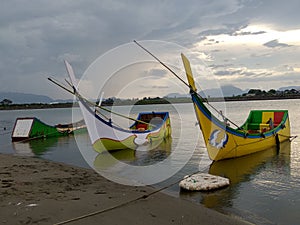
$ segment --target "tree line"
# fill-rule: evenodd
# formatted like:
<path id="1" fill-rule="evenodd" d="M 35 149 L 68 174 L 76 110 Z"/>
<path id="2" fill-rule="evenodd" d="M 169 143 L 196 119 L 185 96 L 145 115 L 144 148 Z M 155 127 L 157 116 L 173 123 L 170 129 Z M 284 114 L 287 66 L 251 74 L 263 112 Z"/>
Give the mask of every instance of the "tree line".
<path id="1" fill-rule="evenodd" d="M 273 89 L 271 89 L 268 91 L 263 90 L 259 89 L 251 89 L 247 92 L 249 93 L 245 93 L 241 96 L 276 96 L 293 95 L 300 95 L 300 91 L 295 89 L 292 89 L 281 91 Z"/>

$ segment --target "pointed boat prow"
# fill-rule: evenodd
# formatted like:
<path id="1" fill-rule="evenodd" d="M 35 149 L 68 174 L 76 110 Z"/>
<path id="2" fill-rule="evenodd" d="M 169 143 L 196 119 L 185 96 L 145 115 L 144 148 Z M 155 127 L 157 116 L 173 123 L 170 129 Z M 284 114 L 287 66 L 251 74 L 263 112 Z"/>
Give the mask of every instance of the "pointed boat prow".
<path id="1" fill-rule="evenodd" d="M 72 84 L 74 89 L 76 89 L 78 87 L 78 83 L 75 77 L 75 74 L 73 69 L 69 62 L 66 60 L 64 60 L 64 61 L 68 75 L 71 81 L 71 85 Z"/>
<path id="2" fill-rule="evenodd" d="M 191 89 L 192 90 L 196 92 L 197 91 L 194 80 L 193 76 L 192 71 L 189 60 L 187 58 L 182 52 L 181 55 L 183 63 L 186 73 L 186 74 L 188 81 L 189 85 Z"/>
<path id="3" fill-rule="evenodd" d="M 64 60 L 64 61 L 69 78 L 71 82 L 67 80 L 65 81 L 74 89 L 71 91 L 58 84 L 58 85 L 74 95 L 78 102 L 81 111 L 94 149 L 98 152 L 126 149 L 136 149 L 142 145 L 148 145 L 148 149 L 154 149 L 162 142 L 171 136 L 171 126 L 169 112 L 142 112 L 137 119 L 118 113 L 101 106 L 101 102 L 103 97 L 103 92 L 98 105 L 84 97 L 79 93 L 78 86 L 74 71 L 71 65 L 68 61 Z M 135 121 L 132 126 L 124 128 L 116 123 L 107 112 L 129 120 Z"/>
<path id="4" fill-rule="evenodd" d="M 238 126 L 218 111 L 224 120 L 220 120 L 215 116 L 213 115 L 203 102 L 203 99 L 198 95 L 193 76 L 189 60 L 182 54 L 181 55 L 189 85 L 196 116 L 200 126 L 204 140 L 210 159 L 216 161 L 225 159 L 238 157 L 254 153 L 260 151 L 268 149 L 275 146 L 279 149 L 281 141 L 282 142 L 290 139 L 290 126 L 288 112 L 287 110 L 251 110 L 249 116 L 244 125 Z M 231 128 L 228 124 L 229 120 L 236 128 Z M 209 105 L 214 109 L 211 105 L 207 103 Z"/>

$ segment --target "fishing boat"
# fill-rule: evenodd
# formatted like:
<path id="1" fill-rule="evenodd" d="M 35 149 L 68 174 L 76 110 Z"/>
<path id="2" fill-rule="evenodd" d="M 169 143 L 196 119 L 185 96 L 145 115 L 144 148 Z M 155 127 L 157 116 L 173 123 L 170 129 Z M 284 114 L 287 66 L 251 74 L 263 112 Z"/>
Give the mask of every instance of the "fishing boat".
<path id="1" fill-rule="evenodd" d="M 214 107 L 207 101 L 198 94 L 195 84 L 190 63 L 186 56 L 182 53 L 181 55 L 187 78 L 188 83 L 178 76 L 174 71 L 148 50 L 136 41 L 134 42 L 154 58 L 190 89 L 190 93 L 194 107 L 199 126 L 203 136 L 210 160 L 217 161 L 230 158 L 234 158 L 250 154 L 271 148 L 273 145 L 280 149 L 280 143 L 290 139 L 290 127 L 288 111 L 286 110 L 254 110 L 250 111 L 249 115 L 244 124 L 240 126 L 237 125 L 223 114 L 223 113 Z M 222 121 L 217 118 L 205 105 L 209 106 L 214 110 L 222 117 Z M 230 124 L 234 125 L 237 128 L 232 128 Z"/>
<path id="2" fill-rule="evenodd" d="M 88 127 L 89 135 L 91 139 L 93 147 L 97 152 L 125 149 L 136 149 L 140 146 L 145 146 L 151 148 L 155 147 L 171 135 L 170 117 L 168 112 L 141 112 L 138 116 L 136 121 L 127 129 L 122 128 L 114 124 L 112 120 L 107 120 L 99 115 L 96 114 L 89 110 L 90 109 L 88 105 L 84 104 L 84 102 L 80 102 L 81 108 L 83 114 Z"/>
<path id="3" fill-rule="evenodd" d="M 154 148 L 167 138 L 171 136 L 171 127 L 169 112 L 143 112 L 139 113 L 136 119 L 119 114 L 101 106 L 100 104 L 97 105 L 92 103 L 81 95 L 80 94 L 77 89 L 77 85 L 73 69 L 69 63 L 65 61 L 66 68 L 70 78 L 73 91 L 70 92 L 76 96 L 86 125 L 94 149 L 98 152 L 126 149 L 136 149 L 140 146 L 146 146 L 150 149 Z M 103 110 L 112 114 L 134 121 L 130 127 L 126 128 L 121 127 L 110 118 L 106 117 Z"/>
<path id="4" fill-rule="evenodd" d="M 210 159 L 216 161 L 231 158 L 239 157 L 271 148 L 272 146 L 276 146 L 279 148 L 281 142 L 285 141 L 290 139 L 290 127 L 288 111 L 286 110 L 251 110 L 247 119 L 241 126 L 238 126 L 223 115 L 218 110 L 218 113 L 224 118 L 220 120 L 208 109 L 204 103 L 204 99 L 197 92 L 189 60 L 182 54 L 181 55 L 190 89 L 190 93 L 193 103 L 197 119 L 198 120 Z M 230 127 L 230 122 L 236 126 L 236 128 Z"/>
<path id="5" fill-rule="evenodd" d="M 34 139 L 43 138 L 55 137 L 64 136 L 85 130 L 86 128 L 84 121 L 82 120 L 75 123 L 65 124 L 58 124 L 53 126 L 45 123 L 35 117 L 19 117 L 21 118 L 17 118 L 13 129 L 11 137 L 13 142 L 20 141 L 30 140 Z"/>

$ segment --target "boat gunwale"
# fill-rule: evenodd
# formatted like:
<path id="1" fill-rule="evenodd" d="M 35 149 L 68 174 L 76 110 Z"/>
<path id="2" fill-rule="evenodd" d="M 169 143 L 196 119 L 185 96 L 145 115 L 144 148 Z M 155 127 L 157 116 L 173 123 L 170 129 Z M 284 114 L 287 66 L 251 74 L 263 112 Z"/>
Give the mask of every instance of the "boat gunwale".
<path id="1" fill-rule="evenodd" d="M 28 141 L 36 139 L 38 139 L 46 137 L 63 136 L 68 134 L 71 133 L 67 130 L 60 130 L 55 126 L 57 125 L 50 125 L 44 122 L 38 118 L 34 116 L 29 116 L 25 117 L 18 117 L 15 122 L 11 135 L 12 142 L 25 141 L 27 140 Z M 14 136 L 14 134 L 17 124 L 19 120 L 32 120 L 32 123 L 28 132 L 28 136 L 24 136 L 18 137 L 20 136 Z M 40 136 L 37 136 L 37 137 L 32 134 L 32 132 L 36 123 L 39 123 L 41 126 L 46 127 L 49 129 L 53 130 L 53 132 L 49 133 L 44 133 Z M 74 131 L 73 129 L 72 133 Z"/>
<path id="2" fill-rule="evenodd" d="M 84 100 L 79 97 L 78 98 L 78 99 L 83 105 L 90 114 L 101 122 L 112 128 L 123 132 L 135 134 L 144 134 L 149 133 L 156 132 L 162 128 L 165 123 L 166 123 L 168 118 L 170 118 L 169 116 L 169 112 L 154 112 L 158 114 L 160 114 L 158 113 L 165 114 L 163 121 L 160 125 L 159 127 L 153 129 L 141 131 L 137 130 L 123 129 L 125 128 L 118 127 L 109 122 L 105 120 L 100 116 L 92 111 L 92 110 Z"/>
<path id="3" fill-rule="evenodd" d="M 282 127 L 286 122 L 288 118 L 288 112 L 287 110 L 264 110 L 270 112 L 279 111 L 285 112 L 283 117 L 279 125 L 273 129 L 262 133 L 261 132 L 257 133 L 249 133 L 245 130 L 234 129 L 226 125 L 212 114 L 208 108 L 203 104 L 203 102 L 195 91 L 191 90 L 192 101 L 205 116 L 213 123 L 217 126 L 229 133 L 237 136 L 251 138 L 255 139 L 258 138 L 263 138 L 262 134 L 266 137 L 272 136 L 279 132 L 279 131 L 283 129 L 283 127 Z M 246 123 L 246 121 L 244 124 L 239 127 L 241 127 Z M 249 113 L 248 118 L 250 114 L 251 113 Z"/>

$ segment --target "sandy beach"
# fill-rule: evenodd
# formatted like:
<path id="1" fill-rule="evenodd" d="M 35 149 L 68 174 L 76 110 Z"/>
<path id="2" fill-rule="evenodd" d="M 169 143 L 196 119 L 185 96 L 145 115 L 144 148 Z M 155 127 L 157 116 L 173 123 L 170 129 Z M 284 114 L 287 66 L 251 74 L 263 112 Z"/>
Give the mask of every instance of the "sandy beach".
<path id="1" fill-rule="evenodd" d="M 202 206 L 188 201 L 172 197 L 162 193 L 158 192 L 153 188 L 149 187 L 140 187 L 126 186 L 114 183 L 102 177 L 93 170 L 71 166 L 60 163 L 52 162 L 37 158 L 0 154 L 0 224 L 90 224 L 145 224 L 186 224 L 249 224 L 236 217 L 225 215 Z"/>

